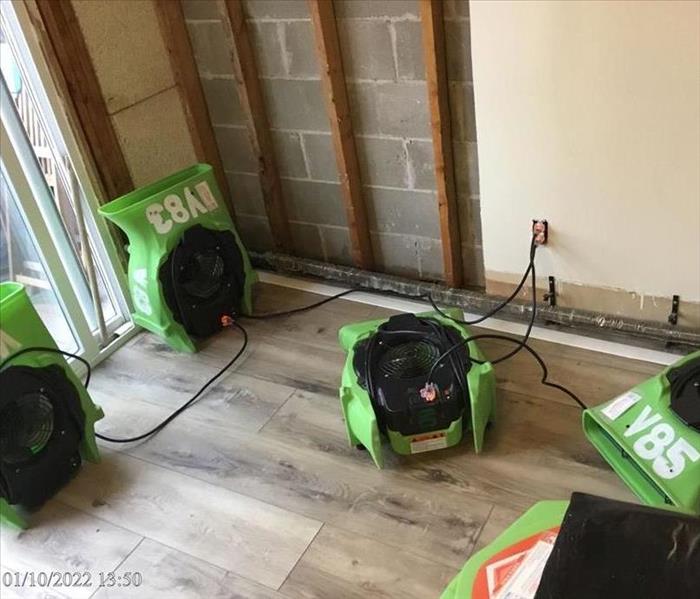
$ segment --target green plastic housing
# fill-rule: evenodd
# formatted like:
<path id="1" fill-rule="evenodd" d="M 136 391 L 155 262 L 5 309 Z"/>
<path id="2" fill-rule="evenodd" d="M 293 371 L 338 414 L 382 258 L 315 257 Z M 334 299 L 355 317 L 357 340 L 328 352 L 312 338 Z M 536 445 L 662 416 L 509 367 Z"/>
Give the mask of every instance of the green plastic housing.
<path id="1" fill-rule="evenodd" d="M 569 501 L 541 501 L 536 504 L 501 534 L 490 544 L 472 556 L 442 594 L 440 599 L 471 599 L 475 580 L 481 566 L 495 555 L 507 548 L 536 534 L 561 525 L 569 504 Z"/>
<path id="2" fill-rule="evenodd" d="M 205 164 L 196 164 L 150 185 L 143 187 L 110 202 L 100 208 L 99 213 L 120 227 L 127 235 L 129 242 L 128 279 L 134 311 L 132 315 L 135 323 L 162 337 L 170 346 L 179 351 L 196 352 L 195 344 L 182 326 L 174 318 L 165 301 L 159 279 L 159 269 L 186 230 L 197 224 L 216 231 L 232 231 L 243 257 L 245 274 L 245 285 L 242 302 L 242 311 L 247 314 L 252 312 L 252 287 L 256 278 L 248 256 L 225 206 L 211 167 Z"/>
<path id="3" fill-rule="evenodd" d="M 352 446 L 362 445 L 367 449 L 378 468 L 383 468 L 383 460 L 380 433 L 376 417 L 368 394 L 360 385 L 353 365 L 355 344 L 375 333 L 379 326 L 389 319 L 379 319 L 343 326 L 339 332 L 339 341 L 341 346 L 347 353 L 340 389 L 340 399 L 345 421 L 348 438 Z M 485 430 L 488 422 L 494 420 L 495 374 L 491 364 L 486 362 L 482 364 L 473 364 L 467 375 L 470 398 L 471 419 L 467 427 L 473 432 L 474 446 L 477 453 L 481 452 Z M 407 436 L 395 431 L 388 430 L 387 435 L 393 450 L 400 454 L 407 455 L 411 453 L 411 441 L 416 437 L 424 437 L 424 434 Z M 447 448 L 461 442 L 464 426 L 461 418 L 452 422 L 449 428 L 430 432 L 439 435 L 444 435 Z M 462 338 L 470 337 L 468 329 L 435 312 L 427 312 L 416 315 L 425 318 L 431 318 L 458 331 Z M 481 361 L 486 359 L 473 340 L 468 343 L 470 355 Z M 462 316 L 458 309 L 450 309 L 445 312 L 453 317 L 458 318 Z"/>
<path id="4" fill-rule="evenodd" d="M 4 359 L 27 347 L 42 347 L 57 348 L 56 344 L 33 306 L 22 284 L 11 282 L 0 283 L 0 359 Z M 81 406 L 84 416 L 84 434 L 80 447 L 82 459 L 97 463 L 100 459 L 95 437 L 94 423 L 104 417 L 102 409 L 93 403 L 85 387 L 61 355 L 47 352 L 29 352 L 12 360 L 8 366 L 20 365 L 40 368 L 54 364 L 62 366 L 68 378 L 78 391 Z M 22 528 L 26 528 L 26 522 L 16 510 L 4 498 L 0 498 L 0 522 L 14 525 Z"/>
<path id="5" fill-rule="evenodd" d="M 641 500 L 648 505 L 660 507 L 673 506 L 683 512 L 700 515 L 700 433 L 681 421 L 670 407 L 670 386 L 665 374 L 670 370 L 700 356 L 700 350 L 680 360 L 657 375 L 632 388 L 628 393 L 583 412 L 583 428 L 587 437 L 613 469 Z M 610 406 L 629 394 L 631 406 L 614 418 L 605 413 L 616 415 Z M 659 441 L 652 440 L 660 434 Z"/>

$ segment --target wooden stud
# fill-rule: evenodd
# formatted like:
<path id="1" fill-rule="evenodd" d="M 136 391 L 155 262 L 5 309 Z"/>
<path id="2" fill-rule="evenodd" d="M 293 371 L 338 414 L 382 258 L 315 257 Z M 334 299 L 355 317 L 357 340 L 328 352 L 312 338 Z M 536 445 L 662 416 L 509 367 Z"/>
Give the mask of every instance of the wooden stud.
<path id="1" fill-rule="evenodd" d="M 277 248 L 286 252 L 291 252 L 293 248 L 292 238 L 282 193 L 281 185 L 266 113 L 263 94 L 258 75 L 254 52 L 245 21 L 244 8 L 240 0 L 225 0 L 230 28 L 232 48 L 231 56 L 241 105 L 245 114 L 250 138 L 254 154 L 258 162 L 258 168 L 265 206 L 274 242 Z"/>
<path id="2" fill-rule="evenodd" d="M 67 1 L 59 2 L 52 0 L 37 0 L 36 4 L 47 39 L 57 63 L 83 136 L 106 196 L 103 200 L 108 201 L 129 192 L 134 189 L 133 181 L 115 131 L 81 30 L 71 3 Z"/>
<path id="3" fill-rule="evenodd" d="M 329 118 L 350 236 L 352 258 L 355 266 L 368 270 L 374 270 L 374 259 L 369 230 L 366 207 L 363 195 L 358 161 L 339 42 L 333 1 L 327 0 L 308 0 L 316 41 L 316 51 L 320 67 L 325 102 Z"/>
<path id="4" fill-rule="evenodd" d="M 447 284 L 452 287 L 458 287 L 462 284 L 463 276 L 459 216 L 456 193 L 448 95 L 449 91 L 447 82 L 443 9 L 441 0 L 421 0 L 421 23 L 423 43 L 423 49 L 429 100 L 440 223 L 445 279 Z"/>
<path id="5" fill-rule="evenodd" d="M 227 204 L 231 215 L 235 217 L 231 194 L 211 122 L 208 108 L 198 72 L 181 2 L 169 0 L 155 0 L 155 7 L 161 31 L 169 56 L 170 61 L 182 103 L 186 113 L 188 125 L 197 160 L 212 165 L 218 185 Z"/>

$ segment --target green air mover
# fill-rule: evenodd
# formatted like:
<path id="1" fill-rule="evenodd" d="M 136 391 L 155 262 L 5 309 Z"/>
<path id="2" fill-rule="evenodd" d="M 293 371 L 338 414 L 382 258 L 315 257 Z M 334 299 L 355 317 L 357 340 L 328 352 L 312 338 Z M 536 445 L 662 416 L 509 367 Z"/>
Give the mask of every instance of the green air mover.
<path id="1" fill-rule="evenodd" d="M 420 314 L 400 314 L 387 319 L 370 321 L 344 326 L 339 333 L 340 344 L 348 352 L 339 392 L 350 444 L 368 449 L 377 467 L 382 467 L 380 431 L 387 436 L 394 451 L 405 455 L 453 446 L 461 441 L 464 425 L 473 431 L 475 450 L 480 453 L 486 424 L 493 418 L 495 383 L 494 371 L 474 342 L 462 343 L 470 334 L 466 328 L 433 312 Z M 448 315 L 456 317 L 462 316 L 458 310 L 449 310 Z"/>
<path id="2" fill-rule="evenodd" d="M 251 289 L 255 278 L 249 259 L 224 205 L 210 165 L 198 164 L 121 197 L 103 206 L 99 212 L 123 229 L 129 238 L 129 258 L 128 277 L 134 308 L 134 322 L 164 338 L 173 349 L 191 352 L 196 351 L 192 338 L 206 337 L 219 330 L 227 317 L 251 312 Z"/>
<path id="3" fill-rule="evenodd" d="M 99 459 L 93 424 L 104 416 L 102 410 L 93 404 L 86 390 L 61 355 L 50 352 L 30 351 L 10 360 L 0 373 L 0 521 L 24 527 L 26 523 L 13 506 L 18 505 L 31 508 L 41 505 L 75 474 L 83 458 L 96 463 Z M 22 285 L 8 282 L 0 284 L 0 354 L 3 360 L 27 347 L 57 348 L 54 342 L 31 303 Z"/>
<path id="4" fill-rule="evenodd" d="M 700 350 L 684 358 L 622 395 L 600 406 L 586 410 L 583 415 L 583 428 L 588 438 L 617 473 L 642 501 L 653 506 L 671 505 L 687 512 L 700 515 Z"/>
<path id="5" fill-rule="evenodd" d="M 470 557 L 462 569 L 455 577 L 441 595 L 440 599 L 470 599 L 474 598 L 475 583 L 483 566 L 511 547 L 516 547 L 520 551 L 526 551 L 525 547 L 519 548 L 518 545 L 551 529 L 557 530 L 560 525 L 569 506 L 569 501 L 540 501 L 531 508 L 496 538 L 493 542 Z M 486 595 L 479 592 L 479 597 Z"/>

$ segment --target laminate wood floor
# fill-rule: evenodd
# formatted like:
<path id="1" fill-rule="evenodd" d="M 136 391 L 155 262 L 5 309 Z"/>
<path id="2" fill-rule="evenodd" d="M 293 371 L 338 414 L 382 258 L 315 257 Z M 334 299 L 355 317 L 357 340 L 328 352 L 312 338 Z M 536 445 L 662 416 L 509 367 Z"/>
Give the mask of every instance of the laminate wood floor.
<path id="1" fill-rule="evenodd" d="M 404 458 L 386 451 L 387 466 L 377 471 L 367 454 L 347 445 L 337 392 L 344 355 L 337 343 L 337 329 L 345 323 L 391 315 L 391 311 L 341 299 L 309 312 L 273 320 L 246 320 L 251 343 L 239 362 L 191 408 L 150 441 L 123 446 L 104 444 L 101 464 L 85 464 L 77 477 L 40 511 L 32 515 L 32 528 L 21 532 L 5 528 L 0 532 L 2 572 L 48 571 L 93 572 L 92 586 L 79 588 L 2 588 L 2 597 L 188 598 L 192 597 L 270 599 L 435 598 L 470 555 L 493 538 L 538 499 L 566 499 L 574 489 L 627 500 L 635 499 L 582 436 L 580 409 L 563 394 L 541 385 L 538 366 L 525 352 L 498 366 L 498 421 L 487 433 L 484 454 L 476 456 L 468 443 L 446 450 Z M 182 403 L 239 349 L 242 335 L 232 328 L 204 342 L 197 355 L 178 354 L 150 333 L 142 333 L 94 370 L 91 394 L 107 415 L 97 429 L 112 436 L 129 436 L 149 429 Z M 539 341 L 531 341 L 549 365 L 552 380 L 565 383 L 590 405 L 604 402 L 658 371 L 660 366 Z M 258 285 L 256 305 L 259 312 L 285 309 L 317 301 L 318 296 L 281 287 Z M 138 588 L 96 588 L 99 572 L 140 572 L 144 583 Z M 488 356 L 496 356 L 511 348 L 504 342 L 481 343 Z"/>

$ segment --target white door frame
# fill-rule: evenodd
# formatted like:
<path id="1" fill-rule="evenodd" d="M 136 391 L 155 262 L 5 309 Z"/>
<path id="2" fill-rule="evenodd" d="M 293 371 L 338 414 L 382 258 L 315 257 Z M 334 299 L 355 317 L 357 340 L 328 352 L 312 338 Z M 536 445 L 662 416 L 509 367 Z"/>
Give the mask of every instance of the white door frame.
<path id="1" fill-rule="evenodd" d="M 84 302 L 79 297 L 69 271 L 76 267 L 57 250 L 67 242 L 57 235 L 56 226 L 50 227 L 47 223 L 54 218 L 40 207 L 40 202 L 53 204 L 51 193 L 42 178 L 43 186 L 32 185 L 27 175 L 27 170 L 32 171 L 31 159 L 21 159 L 16 150 L 21 148 L 24 130 L 19 131 L 8 112 L 15 109 L 2 81 L 0 85 L 0 131 L 2 163 L 4 174 L 15 195 L 19 210 L 28 226 L 46 273 L 49 279 L 79 347 L 78 353 L 90 358 L 97 355 L 99 347 L 85 315 Z"/>
<path id="2" fill-rule="evenodd" d="M 37 15 L 32 13 L 32 7 L 28 1 L 12 0 L 3 12 L 3 18 L 9 27 L 22 32 L 16 41 L 21 47 L 22 54 L 31 56 L 34 69 L 26 73 L 40 104 L 47 107 L 43 114 L 47 127 L 55 134 L 51 136 L 65 143 L 64 154 L 69 156 L 74 170 L 81 187 L 81 195 L 86 205 L 85 214 L 88 231 L 93 239 L 102 239 L 103 243 L 95 245 L 99 262 L 114 265 L 114 278 L 119 291 L 115 298 L 126 315 L 134 310 L 130 299 L 127 275 L 123 267 L 121 256 L 106 220 L 97 214 L 101 203 L 101 194 L 95 181 L 95 174 L 83 155 L 65 106 L 63 96 L 57 87 L 43 51 L 35 29 Z"/>
<path id="3" fill-rule="evenodd" d="M 60 156 L 68 156 L 80 185 L 80 195 L 86 225 L 98 263 L 102 264 L 106 289 L 115 307 L 116 315 L 107 322 L 109 330 L 118 332 L 116 338 L 105 347 L 100 347 L 98 330 L 90 324 L 87 316 L 93 311 L 89 290 L 77 257 L 73 251 L 47 185 L 4 82 L 0 91 L 0 111 L 2 115 L 2 156 L 6 178 L 15 192 L 21 213 L 27 223 L 65 316 L 80 348 L 77 352 L 94 364 L 105 358 L 140 330 L 129 320 L 132 310 L 127 277 L 122 260 L 107 222 L 98 213 L 101 195 L 94 171 L 83 155 L 62 97 L 41 48 L 32 11 L 34 7 L 28 3 L 14 0 L 2 3 L 2 18 L 4 26 L 15 33 L 12 40 L 21 56 L 32 57 L 24 63 L 23 75 L 27 78 L 46 129 Z"/>

